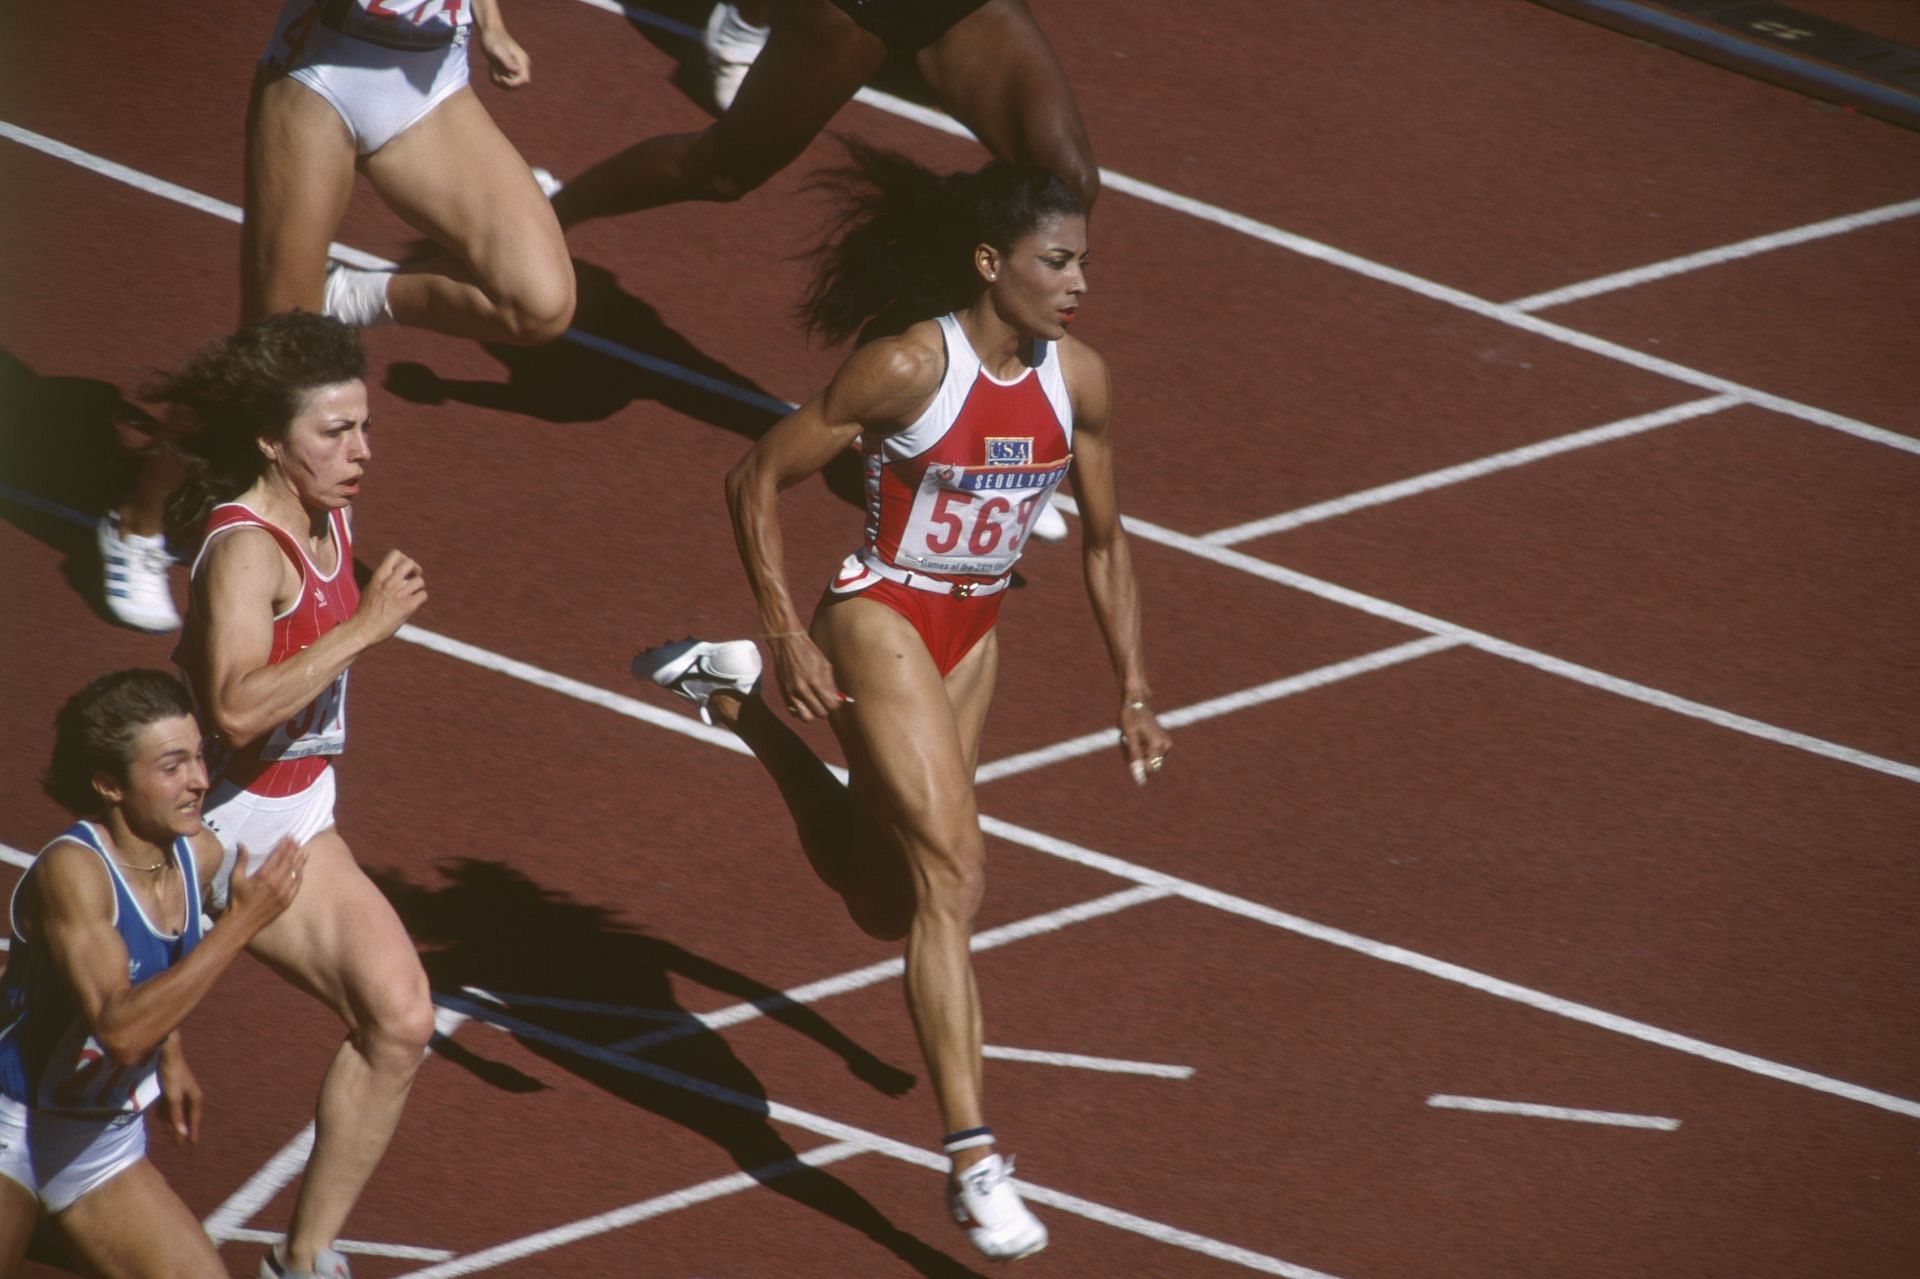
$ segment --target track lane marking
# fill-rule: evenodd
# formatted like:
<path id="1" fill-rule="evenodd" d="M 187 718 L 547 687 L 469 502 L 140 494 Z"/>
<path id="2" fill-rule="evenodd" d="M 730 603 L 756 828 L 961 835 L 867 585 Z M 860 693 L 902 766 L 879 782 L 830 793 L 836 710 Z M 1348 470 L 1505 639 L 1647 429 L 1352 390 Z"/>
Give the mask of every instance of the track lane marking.
<path id="1" fill-rule="evenodd" d="M 1436 1094 L 1427 1098 L 1427 1105 L 1435 1108 L 1549 1119 L 1665 1131 L 1676 1131 L 1681 1125 L 1681 1120 L 1663 1117 L 1441 1094 Z"/>
<path id="2" fill-rule="evenodd" d="M 1184 1080 L 1192 1078 L 1196 1072 L 1193 1067 L 1078 1054 L 982 1044 L 982 1058 L 1083 1070 Z"/>
<path id="3" fill-rule="evenodd" d="M 334 1250 L 348 1254 L 412 1261 L 439 1262 L 455 1257 L 457 1253 L 448 1249 L 357 1240 L 336 1240 L 331 1246 Z M 222 1242 L 251 1243 L 270 1245 L 281 1242 L 285 1232 L 273 1232 L 249 1228 L 233 1230 Z"/>
<path id="4" fill-rule="evenodd" d="M 1544 440 L 1279 514 L 1258 519 L 1203 535 L 1201 540 L 1215 546 L 1229 546 L 1528 464 L 1540 460 L 1717 413 L 1742 402 L 1735 396 L 1723 395 L 1699 399 Z"/>
<path id="5" fill-rule="evenodd" d="M 1888 205 L 1767 234 L 1584 281 L 1510 301 L 1504 305 L 1528 314 L 1555 306 L 1796 245 L 1920 214 L 1920 198 Z"/>
<path id="6" fill-rule="evenodd" d="M 435 995 L 436 1002 L 511 1035 L 542 1042 L 580 1056 L 782 1123 L 839 1141 L 848 1142 L 908 1164 L 946 1174 L 948 1163 L 946 1156 L 765 1097 L 757 1097 L 602 1046 L 585 1042 L 454 996 Z M 1285 1279 L 1330 1279 L 1334 1277 L 1226 1242 L 1190 1232 L 1021 1179 L 1013 1181 L 1023 1197 L 1116 1228 Z"/>
<path id="7" fill-rule="evenodd" d="M 1436 635 L 1402 644 L 1232 693 L 1158 714 L 1157 718 L 1166 729 L 1180 728 L 1386 668 L 1465 644 L 1465 640 L 1451 635 Z M 1090 754 L 1116 749 L 1116 732 L 1110 727 L 982 765 L 976 771 L 976 784 L 982 784 Z"/>

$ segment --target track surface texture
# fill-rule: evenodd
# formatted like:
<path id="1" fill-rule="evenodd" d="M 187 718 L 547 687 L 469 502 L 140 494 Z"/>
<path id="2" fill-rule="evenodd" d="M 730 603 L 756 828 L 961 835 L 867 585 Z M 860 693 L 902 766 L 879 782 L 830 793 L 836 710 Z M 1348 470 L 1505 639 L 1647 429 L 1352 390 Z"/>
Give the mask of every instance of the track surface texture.
<path id="1" fill-rule="evenodd" d="M 1022 1275 L 1874 1279 L 1920 1274 L 1920 681 L 1919 136 L 1518 0 L 1036 0 L 1111 175 L 1093 223 L 1093 289 L 1078 329 L 1114 368 L 1120 479 L 1146 598 L 1150 670 L 1179 747 L 1154 785 L 1136 790 L 1108 742 L 1115 701 L 1070 544 L 1033 549 L 1004 614 L 1002 677 L 979 789 L 992 863 L 978 964 L 991 1046 L 1178 1069 L 1131 1074 L 1001 1056 L 987 1062 L 990 1114 L 1054 1240 Z M 957 1276 L 987 1271 L 945 1216 L 933 1109 L 887 948 L 860 937 L 810 876 L 760 769 L 624 673 L 632 650 L 665 637 L 758 630 L 725 523 L 718 479 L 773 413 L 821 386 L 839 353 L 809 348 L 785 318 L 823 209 L 800 189 L 826 144 L 750 199 L 592 224 L 574 236 L 584 339 L 524 353 L 390 328 L 370 335 L 378 454 L 355 517 L 363 563 L 399 546 L 425 565 L 433 598 L 406 636 L 358 663 L 339 823 L 422 947 L 444 1018 L 394 1145 L 349 1225 L 356 1275 Z M 172 641 L 111 628 L 94 606 L 90 519 L 114 496 L 113 405 L 234 321 L 243 101 L 272 6 L 175 7 L 73 0 L 0 11 L 0 482 L 0 843 L 30 852 L 64 822 L 35 786 L 58 702 L 102 670 L 166 663 Z M 213 1105 L 201 1147 L 154 1157 L 245 1275 L 289 1214 L 298 1141 L 336 1032 L 325 1012 L 245 960 L 190 1021 L 186 1038 Z M 509 9 L 536 83 L 483 98 L 529 160 L 567 175 L 635 138 L 706 118 L 673 78 L 689 46 L 647 15 L 554 0 Z M 859 516 L 822 484 L 787 495 L 792 580 L 803 594 L 857 537 Z M 978 163 L 979 148 L 880 101 L 849 106 L 837 127 L 948 168 Z M 339 241 L 396 259 L 411 235 L 361 191 Z M 1821 13 L 1875 30 L 1874 5 L 1824 1 Z"/>

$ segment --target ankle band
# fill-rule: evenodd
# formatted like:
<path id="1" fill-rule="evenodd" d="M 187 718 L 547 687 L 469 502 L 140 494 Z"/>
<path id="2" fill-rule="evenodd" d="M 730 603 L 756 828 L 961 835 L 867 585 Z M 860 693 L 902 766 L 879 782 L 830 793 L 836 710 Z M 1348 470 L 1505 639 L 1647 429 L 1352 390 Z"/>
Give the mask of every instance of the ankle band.
<path id="1" fill-rule="evenodd" d="M 965 1150 L 994 1144 L 994 1137 L 990 1127 L 983 1126 L 961 1130 L 943 1137 L 943 1151 L 950 1155 Z"/>

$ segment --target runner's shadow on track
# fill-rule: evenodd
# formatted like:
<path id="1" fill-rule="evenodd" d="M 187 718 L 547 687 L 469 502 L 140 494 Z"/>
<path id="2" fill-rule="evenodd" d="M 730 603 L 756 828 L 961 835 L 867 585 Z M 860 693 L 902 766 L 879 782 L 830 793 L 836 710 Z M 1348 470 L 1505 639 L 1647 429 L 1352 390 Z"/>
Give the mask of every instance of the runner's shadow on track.
<path id="1" fill-rule="evenodd" d="M 654 402 L 690 418 L 723 428 L 749 441 L 757 440 L 787 413 L 787 406 L 737 371 L 706 354 L 665 323 L 656 307 L 621 289 L 611 270 L 576 260 L 577 298 L 573 330 L 616 345 L 646 360 L 673 366 L 710 384 L 703 386 L 565 338 L 537 348 L 484 343 L 484 349 L 506 369 L 506 382 L 444 379 L 422 364 L 402 361 L 389 368 L 385 388 L 410 403 L 436 406 L 451 401 L 561 424 L 604 421 L 634 402 Z M 843 500 L 864 510 L 864 486 L 859 459 L 848 453 L 832 462 L 823 474 L 828 488 Z"/>
<path id="2" fill-rule="evenodd" d="M 7 351 L 0 349 L 0 490 L 0 518 L 64 555 L 62 576 L 102 619 L 111 622 L 102 594 L 103 572 L 91 524 L 124 495 L 133 475 L 134 456 L 118 442 L 119 425 L 153 424 L 150 416 L 111 383 L 87 378 L 41 376 Z"/>
<path id="3" fill-rule="evenodd" d="M 611 910 L 558 894 L 503 863 L 467 858 L 442 865 L 447 884 L 432 889 L 388 873 L 374 876 L 421 947 L 436 999 L 512 1032 L 526 1049 L 614 1096 L 668 1119 L 711 1141 L 765 1187 L 865 1234 L 921 1275 L 958 1277 L 978 1274 L 895 1224 L 859 1192 L 824 1169 L 794 1169 L 799 1153 L 773 1125 L 765 1088 L 720 1034 L 705 1030 L 677 1000 L 676 983 L 691 982 L 762 1008 L 767 1016 L 829 1050 L 862 1083 L 894 1097 L 912 1088 L 915 1076 L 876 1057 L 812 1008 L 785 1000 L 777 990 L 715 961 L 617 922 Z M 540 1082 L 467 1046 L 436 1041 L 441 1056 L 510 1093 L 538 1090 Z"/>

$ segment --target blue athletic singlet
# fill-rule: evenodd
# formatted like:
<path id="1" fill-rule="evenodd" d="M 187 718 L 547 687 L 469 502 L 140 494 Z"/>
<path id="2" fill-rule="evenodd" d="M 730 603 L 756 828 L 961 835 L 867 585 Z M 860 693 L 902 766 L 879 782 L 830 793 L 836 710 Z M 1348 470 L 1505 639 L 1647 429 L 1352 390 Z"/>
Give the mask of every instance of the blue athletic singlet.
<path id="1" fill-rule="evenodd" d="M 21 937 L 13 908 L 32 868 L 17 883 L 8 913 L 13 937 L 4 975 L 0 977 L 0 1094 L 40 1110 L 97 1119 L 140 1112 L 158 1096 L 157 1051 L 133 1066 L 117 1066 L 91 1035 L 66 981 L 42 948 Z M 177 838 L 173 850 L 185 882 L 186 925 L 178 937 L 155 929 L 131 891 L 93 824 L 81 821 L 48 844 L 42 853 L 64 841 L 90 847 L 104 863 L 115 891 L 115 925 L 127 948 L 131 983 L 136 986 L 177 964 L 202 938 L 199 878 L 189 838 Z"/>

